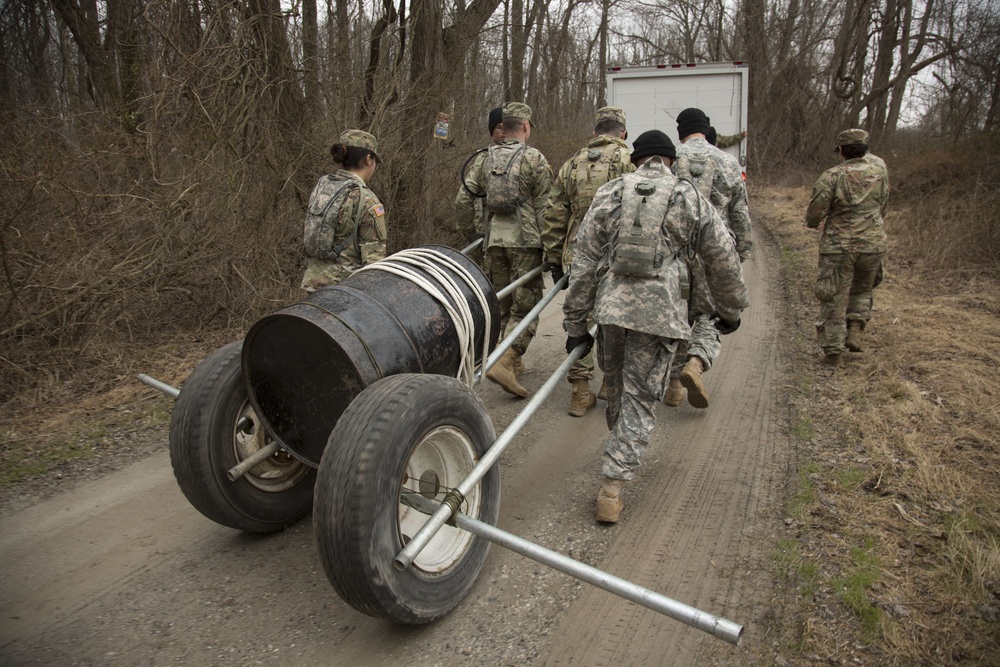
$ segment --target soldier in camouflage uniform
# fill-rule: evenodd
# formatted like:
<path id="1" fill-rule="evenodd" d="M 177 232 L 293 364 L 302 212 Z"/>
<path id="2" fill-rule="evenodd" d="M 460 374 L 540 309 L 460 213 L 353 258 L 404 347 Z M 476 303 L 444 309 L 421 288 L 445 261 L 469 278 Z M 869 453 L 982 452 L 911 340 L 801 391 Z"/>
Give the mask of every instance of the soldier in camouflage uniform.
<path id="1" fill-rule="evenodd" d="M 752 250 L 752 231 L 742 173 L 737 158 L 708 143 L 706 136 L 711 130 L 710 121 L 699 108 L 687 108 L 677 115 L 678 135 L 682 141 L 674 169 L 678 177 L 691 179 L 704 197 L 709 199 L 735 237 L 736 247 L 741 262 L 749 258 Z M 711 319 L 715 311 L 702 267 L 696 262 L 692 270 L 692 297 L 689 313 L 692 319 L 692 336 L 685 349 L 678 354 L 671 370 L 671 381 L 663 401 L 670 407 L 678 407 L 686 392 L 689 404 L 703 410 L 709 406 L 709 396 L 702 380 L 702 374 L 710 369 L 721 350 L 721 338 Z"/>
<path id="2" fill-rule="evenodd" d="M 360 267 L 384 258 L 386 254 L 386 224 L 384 207 L 376 195 L 368 189 L 367 184 L 381 160 L 377 154 L 377 143 L 375 137 L 361 130 L 348 130 L 341 134 L 339 143 L 334 144 L 330 150 L 338 169 L 335 174 L 322 176 L 311 194 L 304 225 L 305 261 L 306 267 L 301 287 L 310 293 L 321 287 L 337 284 Z"/>
<path id="3" fill-rule="evenodd" d="M 578 228 L 598 189 L 609 181 L 636 170 L 630 159 L 630 152 L 625 141 L 627 136 L 625 111 L 616 107 L 604 107 L 597 111 L 593 138 L 560 168 L 553 184 L 544 216 L 542 231 L 543 251 L 554 281 L 558 282 L 573 262 L 573 242 Z M 593 353 L 589 352 L 570 368 L 566 378 L 572 385 L 571 399 L 568 413 L 572 416 L 580 417 L 597 402 L 597 397 L 590 390 L 589 383 L 594 375 Z"/>
<path id="4" fill-rule="evenodd" d="M 488 212 L 485 205 L 485 196 L 475 198 L 475 207 L 476 213 L 474 233 L 466 237 L 466 243 L 470 244 L 479 239 L 484 238 L 485 234 Z M 502 107 L 496 107 L 489 112 L 488 119 L 488 129 L 491 139 L 491 145 L 497 144 L 504 139 L 504 131 L 502 121 Z M 481 245 L 469 253 L 470 257 L 488 273 L 488 265 L 485 261 L 485 248 Z M 482 169 L 482 162 L 486 159 L 487 147 L 476 152 L 471 161 L 471 166 L 466 171 L 474 171 Z M 458 196 L 462 197 L 462 191 L 467 188 L 464 172 L 461 176 L 463 181 Z"/>
<path id="5" fill-rule="evenodd" d="M 689 266 L 694 259 L 705 263 L 709 289 L 717 305 L 720 325 L 730 332 L 738 326 L 741 312 L 749 303 L 740 263 L 731 235 L 714 208 L 688 183 L 673 177 L 669 167 L 676 153 L 670 138 L 654 129 L 636 138 L 632 158 L 639 169 L 601 187 L 578 231 L 568 293 L 563 308 L 568 351 L 594 343 L 588 332 L 588 315 L 598 323 L 598 361 L 606 377 L 608 400 L 606 415 L 610 433 L 604 447 L 601 486 L 596 500 L 596 520 L 617 523 L 623 505 L 622 482 L 633 479 L 655 423 L 654 407 L 665 391 L 671 361 L 678 346 L 691 336 L 688 312 Z"/>
<path id="6" fill-rule="evenodd" d="M 543 155 L 536 149 L 526 145 L 532 129 L 530 106 L 522 103 L 510 102 L 503 106 L 504 140 L 490 147 L 483 160 L 467 173 L 466 184 L 469 188 L 460 190 L 456 202 L 456 219 L 459 228 L 468 238 L 475 233 L 475 197 L 484 197 L 488 215 L 485 242 L 489 274 L 493 287 L 498 291 L 542 263 L 541 223 L 552 180 L 551 168 Z M 486 375 L 513 396 L 526 397 L 529 393 L 518 381 L 524 366 L 522 358 L 537 329 L 537 319 L 514 341 L 512 346 Z M 541 299 L 544 283 L 540 275 L 516 289 L 513 295 L 501 301 L 503 335 L 507 336 Z"/>
<path id="7" fill-rule="evenodd" d="M 889 197 L 888 176 L 884 160 L 867 152 L 868 133 L 861 129 L 849 129 L 838 134 L 836 149 L 841 163 L 823 173 L 815 184 L 806 214 L 806 226 L 823 230 L 819 248 L 819 264 L 815 293 L 820 303 L 820 312 L 817 327 L 819 342 L 824 353 L 823 361 L 832 365 L 841 364 L 843 348 L 860 353 L 862 332 L 871 317 L 873 289 L 887 249 L 887 239 L 883 224 Z"/>

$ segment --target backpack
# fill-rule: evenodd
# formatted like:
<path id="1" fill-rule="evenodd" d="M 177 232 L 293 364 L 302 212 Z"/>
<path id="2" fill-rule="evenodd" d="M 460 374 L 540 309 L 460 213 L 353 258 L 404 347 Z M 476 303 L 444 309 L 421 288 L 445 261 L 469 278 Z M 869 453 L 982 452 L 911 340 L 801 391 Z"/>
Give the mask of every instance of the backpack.
<path id="1" fill-rule="evenodd" d="M 519 211 L 521 205 L 527 198 L 520 197 L 519 175 L 527 145 L 523 143 L 504 143 L 489 147 L 484 167 L 485 173 L 486 206 L 492 214 L 507 214 Z"/>
<path id="2" fill-rule="evenodd" d="M 649 179 L 643 175 L 627 174 L 623 179 L 621 214 L 618 228 L 610 241 L 609 270 L 619 275 L 641 278 L 656 278 L 660 276 L 667 261 L 683 261 L 688 268 L 683 274 L 681 293 L 682 299 L 687 299 L 690 291 L 690 279 L 688 275 L 699 228 L 697 222 L 690 233 L 676 240 L 664 227 L 667 215 L 675 198 L 674 192 L 681 178 L 670 187 L 660 179 Z"/>
<path id="3" fill-rule="evenodd" d="M 354 233 L 337 246 L 333 246 L 337 231 L 337 220 L 327 221 L 327 214 L 336 202 L 350 193 L 355 188 L 360 190 L 360 185 L 350 179 L 339 179 L 330 175 L 325 175 L 311 193 L 304 224 L 304 243 L 306 251 L 310 256 L 323 259 L 335 259 L 352 243 L 356 244 L 357 232 L 364 206 L 359 203 L 354 226 Z"/>
<path id="4" fill-rule="evenodd" d="M 679 153 L 675 165 L 675 173 L 678 177 L 692 182 L 700 194 L 708 201 L 712 201 L 712 190 L 717 168 L 717 162 L 708 151 L 684 151 Z"/>
<path id="5" fill-rule="evenodd" d="M 583 214 L 588 210 L 598 189 L 611 180 L 611 172 L 612 166 L 620 161 L 620 146 L 608 144 L 604 146 L 586 149 L 586 152 L 580 151 L 577 155 L 574 173 L 575 195 L 572 203 L 574 210 L 582 218 Z"/>

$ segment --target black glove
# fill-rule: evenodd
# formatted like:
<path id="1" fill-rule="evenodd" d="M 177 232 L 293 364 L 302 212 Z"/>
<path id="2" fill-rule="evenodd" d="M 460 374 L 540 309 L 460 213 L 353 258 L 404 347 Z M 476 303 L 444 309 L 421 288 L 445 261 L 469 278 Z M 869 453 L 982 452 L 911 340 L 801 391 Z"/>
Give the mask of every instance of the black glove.
<path id="1" fill-rule="evenodd" d="M 738 318 L 734 321 L 728 321 L 717 315 L 714 319 L 713 323 L 721 335 L 727 335 L 733 333 L 740 327 L 741 319 Z"/>
<path id="2" fill-rule="evenodd" d="M 549 267 L 549 271 L 552 277 L 554 284 L 561 280 L 565 275 L 561 264 L 555 263 L 550 263 Z M 568 280 L 567 283 L 563 285 L 562 289 L 565 290 L 568 286 Z"/>
<path id="3" fill-rule="evenodd" d="M 568 336 L 566 344 L 566 352 L 570 353 L 581 344 L 585 344 L 586 347 L 581 357 L 585 356 L 592 348 L 594 343 L 594 337 L 588 332 L 581 336 Z"/>
<path id="4" fill-rule="evenodd" d="M 466 243 L 469 244 L 484 238 L 484 233 L 475 232 L 466 237 Z"/>

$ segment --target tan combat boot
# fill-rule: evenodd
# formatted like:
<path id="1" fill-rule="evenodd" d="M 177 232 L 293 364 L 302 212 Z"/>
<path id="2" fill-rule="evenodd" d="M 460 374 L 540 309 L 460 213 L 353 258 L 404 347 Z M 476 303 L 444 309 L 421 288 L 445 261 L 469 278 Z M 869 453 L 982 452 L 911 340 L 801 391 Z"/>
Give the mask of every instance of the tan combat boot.
<path id="1" fill-rule="evenodd" d="M 519 379 L 525 367 L 525 364 L 523 360 L 523 355 L 519 354 L 515 352 L 514 358 L 512 366 L 515 377 Z"/>
<path id="2" fill-rule="evenodd" d="M 663 401 L 664 404 L 670 407 L 678 407 L 685 395 L 685 391 L 683 386 L 678 378 L 671 378 L 666 392 Z"/>
<path id="3" fill-rule="evenodd" d="M 614 523 L 618 522 L 623 506 L 623 501 L 621 491 L 624 482 L 623 480 L 604 477 L 597 496 L 595 518 L 598 522 Z"/>
<path id="4" fill-rule="evenodd" d="M 704 367 L 701 359 L 696 356 L 692 356 L 686 364 L 679 377 L 680 382 L 687 391 L 688 402 L 695 408 L 704 409 L 709 408 L 709 397 L 705 388 L 702 382 L 701 376 L 704 371 Z"/>
<path id="5" fill-rule="evenodd" d="M 514 368 L 515 359 L 520 356 L 514 349 L 508 349 L 503 356 L 486 374 L 487 378 L 501 386 L 506 392 L 523 398 L 528 396 L 528 391 L 518 383 Z"/>
<path id="6" fill-rule="evenodd" d="M 582 417 L 588 409 L 592 407 L 596 404 L 597 398 L 589 389 L 589 382 L 584 379 L 577 379 L 572 381 L 572 389 L 570 407 L 569 405 L 568 414 L 575 417 Z"/>
<path id="7" fill-rule="evenodd" d="M 862 323 L 858 321 L 850 321 L 848 324 L 848 332 L 844 343 L 846 348 L 853 352 L 862 352 L 861 342 L 862 328 Z"/>

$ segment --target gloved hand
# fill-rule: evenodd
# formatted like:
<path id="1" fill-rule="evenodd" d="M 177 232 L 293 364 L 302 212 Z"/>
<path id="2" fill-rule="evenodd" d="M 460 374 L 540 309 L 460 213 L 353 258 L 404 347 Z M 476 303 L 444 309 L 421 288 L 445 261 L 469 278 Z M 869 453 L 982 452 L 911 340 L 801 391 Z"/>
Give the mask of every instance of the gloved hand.
<path id="1" fill-rule="evenodd" d="M 549 267 L 549 271 L 551 275 L 553 280 L 553 284 L 558 283 L 565 275 L 561 264 L 557 263 L 550 263 Z M 562 289 L 565 290 L 568 286 L 568 280 L 567 283 L 563 285 Z"/>
<path id="2" fill-rule="evenodd" d="M 484 233 L 475 232 L 466 237 L 466 243 L 469 244 L 484 238 Z"/>
<path id="3" fill-rule="evenodd" d="M 741 319 L 738 318 L 734 321 L 730 321 L 723 319 L 721 316 L 717 315 L 713 319 L 713 324 L 720 333 L 722 335 L 727 335 L 733 333 L 740 327 Z"/>
<path id="4" fill-rule="evenodd" d="M 581 357 L 585 356 L 592 348 L 594 343 L 594 337 L 588 332 L 581 336 L 568 336 L 566 344 L 566 352 L 570 353 L 581 344 L 586 344 L 586 347 Z"/>

